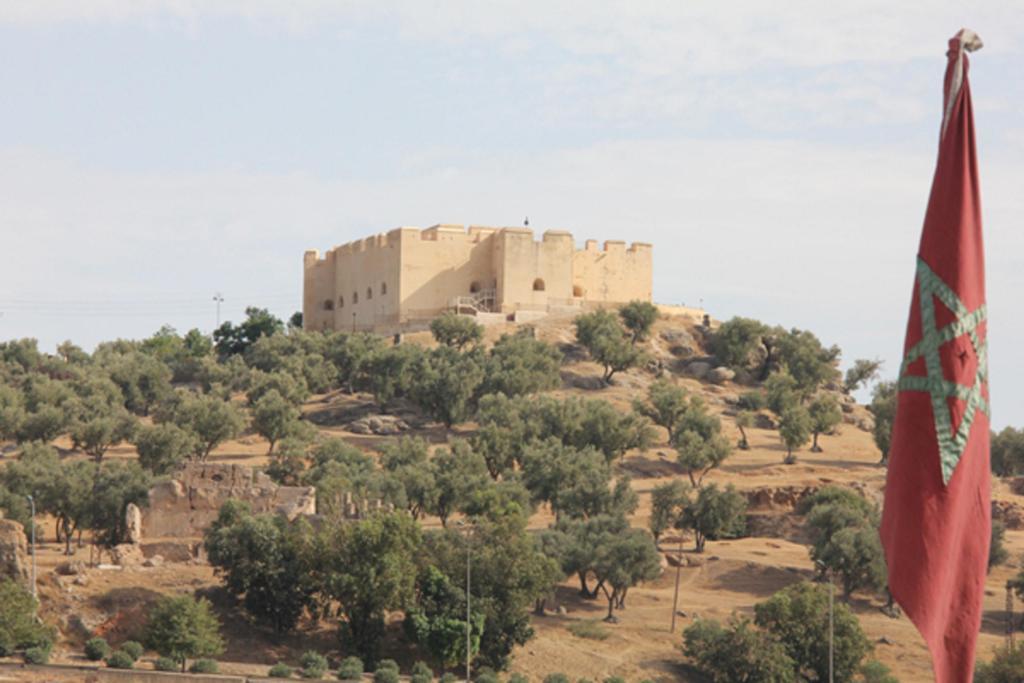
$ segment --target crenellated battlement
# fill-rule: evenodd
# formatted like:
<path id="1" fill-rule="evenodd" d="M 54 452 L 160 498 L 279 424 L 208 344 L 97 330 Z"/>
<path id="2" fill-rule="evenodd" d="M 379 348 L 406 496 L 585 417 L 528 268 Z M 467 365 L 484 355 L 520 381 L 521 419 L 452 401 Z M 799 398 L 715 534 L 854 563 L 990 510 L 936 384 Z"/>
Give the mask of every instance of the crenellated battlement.
<path id="1" fill-rule="evenodd" d="M 430 318 L 449 308 L 452 301 L 485 300 L 472 296 L 480 292 L 494 292 L 486 298 L 487 313 L 510 315 L 520 311 L 535 315 L 556 308 L 651 299 L 651 244 L 638 242 L 586 240 L 581 249 L 569 231 L 552 229 L 537 233 L 527 227 L 501 227 L 480 225 L 438 224 L 425 228 L 403 226 L 333 247 L 322 255 L 317 249 L 304 252 L 304 318 L 306 329 L 367 330 L 393 329 L 407 320 Z"/>

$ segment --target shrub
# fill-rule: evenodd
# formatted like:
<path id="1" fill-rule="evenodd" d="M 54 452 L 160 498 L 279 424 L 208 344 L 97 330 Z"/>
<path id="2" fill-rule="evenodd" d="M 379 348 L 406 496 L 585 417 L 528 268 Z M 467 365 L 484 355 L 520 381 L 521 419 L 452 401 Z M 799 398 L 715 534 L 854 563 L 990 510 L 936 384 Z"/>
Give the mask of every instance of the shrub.
<path id="1" fill-rule="evenodd" d="M 570 683 L 570 679 L 564 674 L 559 672 L 560 673 L 555 673 L 549 674 L 543 679 L 543 683 Z"/>
<path id="2" fill-rule="evenodd" d="M 609 676 L 604 679 L 603 683 L 626 683 L 625 679 L 619 676 Z"/>
<path id="3" fill-rule="evenodd" d="M 974 680 L 977 683 L 1017 683 L 1020 679 L 1020 672 L 1024 670 L 1024 646 L 1018 645 L 1014 647 L 1004 646 L 997 649 L 991 661 L 977 663 Z"/>
<path id="4" fill-rule="evenodd" d="M 756 412 L 763 409 L 767 406 L 767 399 L 764 392 L 759 390 L 755 390 L 746 392 L 740 396 L 737 404 L 739 408 Z"/>
<path id="5" fill-rule="evenodd" d="M 312 679 L 320 679 L 329 667 L 326 658 L 322 655 L 315 651 L 310 650 L 305 652 L 300 659 L 301 670 L 300 674 L 303 678 Z"/>
<path id="6" fill-rule="evenodd" d="M 580 638 L 596 640 L 606 640 L 610 633 L 595 620 L 585 620 L 572 623 L 568 629 L 573 635 Z"/>
<path id="7" fill-rule="evenodd" d="M 861 666 L 860 673 L 863 683 L 899 683 L 898 679 L 891 675 L 889 667 L 875 660 L 871 660 Z"/>
<path id="8" fill-rule="evenodd" d="M 50 647 L 36 646 L 27 649 L 24 654 L 24 659 L 26 663 L 40 665 L 45 664 L 48 662 L 50 654 Z"/>
<path id="9" fill-rule="evenodd" d="M 268 676 L 272 678 L 291 678 L 293 671 L 291 667 L 282 662 L 278 662 L 268 670 Z"/>
<path id="10" fill-rule="evenodd" d="M 106 659 L 106 664 L 109 668 L 120 669 L 132 669 L 134 665 L 135 661 L 130 655 L 122 650 L 118 650 L 111 653 Z"/>
<path id="11" fill-rule="evenodd" d="M 483 667 L 477 674 L 474 679 L 474 683 L 500 683 L 498 676 L 491 668 Z"/>
<path id="12" fill-rule="evenodd" d="M 197 673 L 210 674 L 217 673 L 218 669 L 218 664 L 216 660 L 206 658 L 195 660 L 188 670 L 192 673 Z"/>
<path id="13" fill-rule="evenodd" d="M 120 649 L 132 657 L 133 661 L 138 661 L 144 652 L 143 646 L 138 641 L 127 641 L 122 644 Z"/>
<path id="14" fill-rule="evenodd" d="M 459 679 L 452 673 L 448 672 L 443 674 L 439 680 L 439 683 L 456 683 Z"/>
<path id="15" fill-rule="evenodd" d="M 425 662 L 417 661 L 414 665 L 411 672 L 411 683 L 431 683 L 433 680 L 433 672 L 429 666 Z"/>
<path id="16" fill-rule="evenodd" d="M 88 640 L 85 644 L 84 650 L 86 658 L 91 661 L 99 661 L 104 659 L 110 652 L 110 647 L 103 637 L 95 637 Z"/>
<path id="17" fill-rule="evenodd" d="M 523 674 L 519 673 L 512 673 L 508 679 L 507 683 L 529 683 L 528 677 Z M 625 683 L 624 681 L 621 683 Z"/>
<path id="18" fill-rule="evenodd" d="M 359 658 L 355 656 L 349 656 L 342 661 L 339 667 L 338 674 L 339 679 L 345 681 L 356 681 L 361 680 L 362 675 L 365 671 L 363 661 Z"/>
<path id="19" fill-rule="evenodd" d="M 154 665 L 155 670 L 167 672 L 177 672 L 180 668 L 179 664 L 169 657 L 160 656 L 155 660 Z"/>
<path id="20" fill-rule="evenodd" d="M 400 678 L 398 668 L 383 668 L 379 665 L 377 669 L 374 673 L 373 679 L 374 683 L 399 683 Z"/>

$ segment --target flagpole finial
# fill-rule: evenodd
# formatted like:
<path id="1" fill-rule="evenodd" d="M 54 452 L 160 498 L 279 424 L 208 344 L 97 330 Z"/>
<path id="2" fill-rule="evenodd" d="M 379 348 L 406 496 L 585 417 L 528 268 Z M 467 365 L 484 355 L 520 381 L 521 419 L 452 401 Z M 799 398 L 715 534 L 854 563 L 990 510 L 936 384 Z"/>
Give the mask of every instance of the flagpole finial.
<path id="1" fill-rule="evenodd" d="M 969 52 L 973 52 L 981 49 L 984 45 L 979 35 L 972 30 L 964 28 L 959 31 L 956 37 L 960 41 L 962 48 Z"/>

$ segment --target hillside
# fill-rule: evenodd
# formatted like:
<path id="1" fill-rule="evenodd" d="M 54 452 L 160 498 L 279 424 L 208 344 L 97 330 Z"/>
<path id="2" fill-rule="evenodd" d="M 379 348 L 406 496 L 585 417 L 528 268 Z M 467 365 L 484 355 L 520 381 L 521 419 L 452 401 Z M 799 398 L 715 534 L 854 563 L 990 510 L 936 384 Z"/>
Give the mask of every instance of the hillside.
<path id="1" fill-rule="evenodd" d="M 705 553 L 694 553 L 692 537 L 669 532 L 661 538 L 661 553 L 675 556 L 682 545 L 678 617 L 675 633 L 669 631 L 676 571 L 666 558 L 661 577 L 630 590 L 628 602 L 615 624 L 599 623 L 607 610 L 606 601 L 581 599 L 573 578 L 561 583 L 543 616 L 531 616 L 537 637 L 514 651 L 512 669 L 538 681 L 553 670 L 597 680 L 614 673 L 631 681 L 703 680 L 688 668 L 680 651 L 681 630 L 698 618 L 728 619 L 732 613 L 752 614 L 754 605 L 786 585 L 815 576 L 802 520 L 793 510 L 800 497 L 828 483 L 850 487 L 880 502 L 886 472 L 867 426 L 870 416 L 862 406 L 848 406 L 837 432 L 821 436 L 822 453 L 799 449 L 796 464 L 782 464 L 786 453 L 777 430 L 758 426 L 748 429 L 749 450 L 735 450 L 722 466 L 707 473 L 705 483 L 733 485 L 749 499 L 749 537 L 708 542 Z M 106 634 L 112 642 L 134 637 L 148 605 L 160 594 L 196 592 L 210 596 L 218 608 L 229 643 L 220 665 L 223 673 L 263 674 L 279 658 L 294 662 L 305 649 L 337 650 L 334 628 L 305 621 L 297 632 L 283 638 L 250 623 L 222 590 L 211 566 L 184 553 L 174 562 L 175 549 L 188 548 L 179 538 L 167 543 L 154 566 L 79 568 L 75 575 L 57 575 L 56 566 L 67 561 L 49 523 L 42 524 L 39 558 L 40 591 L 44 619 L 60 626 L 60 638 L 54 661 L 81 662 L 81 644 L 92 630 Z M 642 398 L 658 372 L 706 401 L 712 413 L 721 416 L 725 435 L 735 444 L 741 436 L 733 421 L 738 396 L 751 388 L 728 380 L 717 384 L 693 378 L 690 364 L 707 354 L 697 322 L 686 315 L 659 319 L 646 346 L 655 363 L 616 374 L 612 386 L 601 386 L 601 368 L 575 345 L 571 318 L 548 318 L 535 323 L 536 337 L 556 345 L 566 355 L 555 397 L 603 398 L 621 411 L 630 411 L 633 399 Z M 927 650 L 907 618 L 884 615 L 882 597 L 857 592 L 850 603 L 875 648 L 873 656 L 890 667 L 902 682 L 931 679 Z M 979 656 L 985 659 L 1003 640 L 1005 614 L 1004 583 L 1017 572 L 1016 561 L 1024 551 L 1024 497 L 997 480 L 993 495 L 1017 516 L 1007 520 L 1006 546 L 1012 561 L 993 570 L 988 580 Z M 321 434 L 338 436 L 366 451 L 374 451 L 393 438 L 353 425 L 381 413 L 370 395 L 336 391 L 312 396 L 301 409 Z M 641 503 L 629 520 L 633 527 L 647 528 L 651 510 L 650 490 L 667 481 L 686 478 L 663 429 L 658 428 L 654 444 L 645 450 L 630 449 L 616 465 L 618 474 L 628 474 Z M 251 433 L 217 446 L 209 462 L 266 466 L 268 442 Z M 408 428 L 403 435 L 423 437 L 435 445 L 474 433 L 473 422 L 446 429 L 398 406 Z M 576 637 L 569 627 L 587 620 L 597 621 L 607 636 L 602 640 Z M 553 516 L 543 506 L 530 518 L 529 527 L 539 531 L 553 522 Z M 119 445 L 107 452 L 108 459 L 136 458 L 133 446 Z M 491 343 L 512 327 L 497 326 L 486 329 L 485 343 Z M 408 335 L 402 343 L 433 344 L 428 332 Z M 413 660 L 411 652 L 388 651 L 406 665 Z M 62 437 L 55 444 L 76 459 L 69 440 Z M 429 516 L 422 525 L 433 528 L 441 524 Z M 88 546 L 72 559 L 87 559 Z"/>

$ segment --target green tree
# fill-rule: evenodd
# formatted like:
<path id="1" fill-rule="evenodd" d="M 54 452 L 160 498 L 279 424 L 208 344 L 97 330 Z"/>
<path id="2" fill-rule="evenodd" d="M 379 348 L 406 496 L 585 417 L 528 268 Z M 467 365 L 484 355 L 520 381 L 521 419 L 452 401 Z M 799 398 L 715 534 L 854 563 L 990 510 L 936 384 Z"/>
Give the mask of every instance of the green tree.
<path id="1" fill-rule="evenodd" d="M 840 354 L 840 349 L 836 346 L 825 348 L 814 334 L 808 331 L 802 331 L 794 328 L 777 339 L 778 361 L 794 379 L 802 397 L 810 396 L 824 384 L 838 378 L 839 373 L 836 367 Z"/>
<path id="2" fill-rule="evenodd" d="M 269 624 L 279 633 L 290 631 L 295 625 L 305 609 L 313 605 L 315 587 L 311 571 L 312 529 L 303 521 L 290 522 L 281 515 L 252 515 L 247 504 L 229 499 L 221 508 L 217 518 L 204 534 L 204 545 L 210 562 L 224 578 L 227 589 L 237 596 L 241 596 L 246 611 Z"/>
<path id="3" fill-rule="evenodd" d="M 388 445 L 382 450 L 381 463 L 385 470 L 393 474 L 404 490 L 407 509 L 414 519 L 418 519 L 429 509 L 434 507 L 438 494 L 435 477 L 435 471 L 428 459 L 428 446 L 424 440 L 416 438 L 403 438 L 398 441 Z"/>
<path id="4" fill-rule="evenodd" d="M 1004 542 L 1006 528 L 1004 523 L 1000 520 L 996 519 L 992 519 L 991 524 L 991 536 L 989 549 L 988 568 L 990 572 L 992 567 L 1005 563 L 1009 556 L 1009 554 L 1005 547 Z"/>
<path id="5" fill-rule="evenodd" d="M 482 355 L 478 352 L 462 353 L 450 347 L 443 346 L 422 355 L 415 367 L 411 398 L 425 414 L 449 427 L 469 418 L 475 410 L 474 398 L 483 378 Z"/>
<path id="6" fill-rule="evenodd" d="M 801 403 L 801 398 L 796 380 L 787 372 L 782 371 L 771 374 L 764 384 L 766 405 L 778 417 L 789 408 Z"/>
<path id="7" fill-rule="evenodd" d="M 133 437 L 138 423 L 124 408 L 109 408 L 109 413 L 93 412 L 87 417 L 83 416 L 71 422 L 70 431 L 73 446 L 99 461 L 110 448 Z"/>
<path id="8" fill-rule="evenodd" d="M 488 482 L 488 470 L 483 457 L 473 451 L 467 442 L 456 439 L 449 449 L 438 449 L 431 460 L 436 494 L 425 511 L 439 518 L 443 526 L 447 528 L 447 522 L 451 514 L 467 505 L 474 492 L 486 486 Z"/>
<path id="9" fill-rule="evenodd" d="M 135 434 L 134 441 L 141 466 L 158 475 L 165 474 L 175 469 L 197 449 L 197 436 L 173 423 L 160 423 L 152 426 L 140 428 Z"/>
<path id="10" fill-rule="evenodd" d="M 216 446 L 240 434 L 245 424 L 245 418 L 237 406 L 229 401 L 225 401 L 213 396 L 205 396 L 186 391 L 173 411 L 172 421 L 180 427 L 194 434 L 196 438 L 193 455 L 196 459 L 205 461 Z"/>
<path id="11" fill-rule="evenodd" d="M 7 577 L 0 579 L 0 656 L 10 656 L 17 650 L 33 648 L 42 648 L 49 650 L 55 635 L 53 629 L 45 626 L 40 622 L 37 616 L 38 603 L 30 593 L 13 579 Z"/>
<path id="12" fill-rule="evenodd" d="M 184 673 L 188 659 L 216 656 L 223 651 L 224 642 L 220 634 L 220 625 L 213 611 L 211 603 L 204 598 L 199 600 L 187 595 L 174 597 L 164 597 L 151 608 L 146 628 L 146 642 L 149 648 L 179 663 Z"/>
<path id="13" fill-rule="evenodd" d="M 505 334 L 492 346 L 484 365 L 484 379 L 479 391 L 481 395 L 501 393 L 507 396 L 515 396 L 556 389 L 561 383 L 559 372 L 563 356 L 554 346 L 536 339 L 525 330 L 511 335 Z"/>
<path id="14" fill-rule="evenodd" d="M 999 476 L 1010 476 L 1024 472 L 1024 430 L 1020 430 L 1007 426 L 1000 432 L 991 434 L 991 463 L 992 471 Z M 2 422 L 2 415 L 0 415 L 0 422 Z"/>
<path id="15" fill-rule="evenodd" d="M 250 373 L 249 385 L 246 394 L 249 406 L 254 406 L 267 394 L 274 391 L 294 406 L 300 406 L 309 398 L 310 392 L 304 376 L 297 370 L 293 373 L 280 370 L 269 372 L 256 369 Z"/>
<path id="16" fill-rule="evenodd" d="M 800 674 L 813 680 L 827 680 L 829 669 L 829 624 L 828 591 L 822 585 L 802 582 L 779 591 L 766 601 L 755 605 L 755 623 L 773 635 L 783 646 Z M 855 615 L 844 603 L 836 603 L 833 610 L 834 636 L 834 680 L 840 683 L 852 681 L 864 657 L 871 649 L 870 643 L 864 634 Z"/>
<path id="17" fill-rule="evenodd" d="M 110 547 L 124 542 L 126 534 L 126 509 L 129 504 L 134 504 L 140 508 L 148 505 L 148 492 L 152 485 L 152 476 L 136 462 L 113 461 L 103 463 L 95 467 L 86 515 L 89 527 L 93 530 L 94 538 L 103 545 Z"/>
<path id="18" fill-rule="evenodd" d="M 328 336 L 324 356 L 337 369 L 339 385 L 346 388 L 349 393 L 366 388 L 372 390 L 379 402 L 386 402 L 390 397 L 385 398 L 377 391 L 381 388 L 376 382 L 382 378 L 382 369 L 391 371 L 383 375 L 393 381 L 405 377 L 401 367 L 394 367 L 394 363 L 383 365 L 377 361 L 381 357 L 405 359 L 408 352 L 422 353 L 422 348 L 415 345 L 401 344 L 393 347 L 385 348 L 382 338 L 377 335 L 365 333 L 335 333 Z"/>
<path id="19" fill-rule="evenodd" d="M 409 516 L 402 514 L 381 514 L 356 522 L 341 521 L 325 525 L 318 536 L 315 573 L 321 582 L 319 589 L 322 599 L 337 601 L 340 618 L 342 641 L 370 665 L 376 662 L 384 628 L 386 611 L 406 608 L 412 601 L 416 575 L 416 560 L 419 556 L 421 541 L 419 528 Z"/>
<path id="20" fill-rule="evenodd" d="M 818 394 L 807 408 L 811 422 L 811 431 L 813 438 L 811 452 L 822 452 L 818 442 L 818 438 L 820 434 L 832 432 L 831 431 L 842 422 L 842 413 L 838 402 L 833 395 L 825 394 Z"/>
<path id="21" fill-rule="evenodd" d="M 672 444 L 677 426 L 690 406 L 686 390 L 665 379 L 658 379 L 648 387 L 646 401 L 634 400 L 633 408 L 636 412 L 648 418 L 655 424 L 665 428 L 668 433 L 668 442 Z"/>
<path id="22" fill-rule="evenodd" d="M 690 504 L 690 489 L 684 482 L 676 480 L 655 486 L 651 492 L 651 512 L 649 527 L 656 543 L 665 530 L 679 528 L 685 508 Z"/>
<path id="23" fill-rule="evenodd" d="M 524 456 L 523 483 L 530 492 L 534 502 L 547 502 L 557 521 L 564 512 L 573 517 L 584 517 L 604 511 L 608 504 L 611 470 L 605 459 L 596 449 L 590 448 L 579 450 L 566 446 L 553 438 L 540 442 L 534 442 Z"/>
<path id="24" fill-rule="evenodd" d="M 585 348 L 593 359 L 604 367 L 603 381 L 608 384 L 615 373 L 639 365 L 643 357 L 642 353 L 633 346 L 614 314 L 606 310 L 599 310 L 578 316 L 575 321 L 577 342 Z"/>
<path id="25" fill-rule="evenodd" d="M 876 660 L 871 660 L 862 665 L 859 672 L 860 676 L 859 680 L 863 683 L 899 683 L 898 679 L 891 675 L 891 670 L 887 666 Z"/>
<path id="26" fill-rule="evenodd" d="M 891 437 L 897 403 L 897 388 L 895 382 L 879 382 L 874 388 L 868 409 L 874 417 L 875 422 L 873 432 L 874 440 L 882 455 L 881 460 L 882 465 L 887 462 L 891 443 Z"/>
<path id="27" fill-rule="evenodd" d="M 812 421 L 808 410 L 801 405 L 796 404 L 786 408 L 780 417 L 779 426 L 780 437 L 787 450 L 787 454 L 784 460 L 785 464 L 792 464 L 796 462 L 794 451 L 807 443 L 811 435 Z"/>
<path id="28" fill-rule="evenodd" d="M 123 354 L 115 353 L 105 354 L 98 350 L 95 355 L 100 357 L 100 362 L 109 374 L 110 379 L 119 387 L 123 395 L 125 408 L 137 415 L 145 416 L 171 393 L 172 370 L 163 362 L 155 357 L 139 351 L 131 351 Z"/>
<path id="29" fill-rule="evenodd" d="M 257 433 L 267 440 L 269 444 L 268 455 L 273 454 L 275 445 L 282 439 L 297 434 L 305 423 L 300 422 L 301 411 L 279 394 L 276 389 L 272 389 L 264 395 L 252 406 L 252 426 Z"/>
<path id="30" fill-rule="evenodd" d="M 609 543 L 601 548 L 593 568 L 595 574 L 608 602 L 608 611 L 605 621 L 615 621 L 613 610 L 616 607 L 623 609 L 628 589 L 641 582 L 655 579 L 661 574 L 660 558 L 655 543 L 649 534 L 641 529 L 630 529 L 628 532 L 616 535 Z"/>
<path id="31" fill-rule="evenodd" d="M 242 323 L 236 326 L 229 321 L 225 322 L 213 332 L 213 338 L 216 350 L 223 358 L 232 355 L 244 354 L 260 337 L 268 336 L 283 332 L 285 326 L 281 320 L 270 314 L 268 310 L 255 307 L 247 307 L 245 310 L 246 318 Z"/>
<path id="32" fill-rule="evenodd" d="M 366 364 L 369 369 L 366 373 L 365 386 L 373 395 L 378 404 L 383 406 L 394 399 L 411 396 L 416 377 L 415 370 L 424 360 L 425 352 L 423 348 L 415 344 L 400 344 L 377 351 L 367 358 Z"/>
<path id="33" fill-rule="evenodd" d="M 433 319 L 430 324 L 430 330 L 435 340 L 440 344 L 454 348 L 460 351 L 470 345 L 479 344 L 483 337 L 483 327 L 470 317 L 448 311 Z"/>
<path id="34" fill-rule="evenodd" d="M 706 541 L 740 536 L 744 531 L 747 500 L 730 485 L 722 491 L 713 484 L 701 489 L 696 497 L 684 510 L 682 524 L 693 530 L 695 535 L 695 547 L 697 552 L 703 552 Z"/>
<path id="35" fill-rule="evenodd" d="M 692 486 L 699 487 L 704 477 L 710 470 L 718 467 L 731 455 L 732 447 L 730 443 L 721 433 L 721 422 L 719 417 L 708 412 L 702 399 L 696 396 L 691 398 L 685 411 L 678 422 L 672 445 L 676 448 L 679 464 L 686 470 Z"/>
<path id="36" fill-rule="evenodd" d="M 741 434 L 741 438 L 737 447 L 743 450 L 749 450 L 750 446 L 746 430 L 751 429 L 754 425 L 754 413 L 749 410 L 742 410 L 735 416 L 735 423 Z"/>
<path id="37" fill-rule="evenodd" d="M 10 386 L 0 383 L 0 440 L 12 440 L 17 438 L 26 417 L 23 397 L 20 391 Z"/>
<path id="38" fill-rule="evenodd" d="M 421 570 L 417 578 L 414 604 L 406 613 L 404 628 L 408 638 L 428 652 L 435 663 L 442 668 L 448 668 L 462 661 L 467 654 L 466 633 L 467 635 L 465 591 L 459 589 L 436 567 L 428 565 Z M 469 651 L 474 658 L 479 651 L 480 641 L 484 628 L 484 615 L 478 610 L 471 610 Z"/>
<path id="39" fill-rule="evenodd" d="M 696 666 L 714 681 L 728 682 L 773 683 L 795 683 L 799 680 L 795 672 L 796 666 L 783 647 L 768 634 L 755 628 L 747 618 L 735 618 L 725 627 L 715 620 L 700 619 L 684 630 L 683 653 L 693 660 Z"/>
<path id="40" fill-rule="evenodd" d="M 847 392 L 852 393 L 873 380 L 878 378 L 882 364 L 882 360 L 857 359 L 847 371 L 845 375 L 844 386 Z"/>
<path id="41" fill-rule="evenodd" d="M 659 316 L 658 308 L 649 301 L 634 300 L 619 308 L 619 315 L 623 324 L 630 335 L 632 344 L 646 340 L 650 334 L 651 329 Z"/>
<path id="42" fill-rule="evenodd" d="M 735 317 L 721 324 L 712 337 L 710 347 L 711 351 L 720 363 L 737 370 L 751 369 L 755 361 L 756 352 L 763 348 L 762 339 L 768 328 L 759 321 L 747 318 Z"/>
<path id="43" fill-rule="evenodd" d="M 872 526 L 862 525 L 840 529 L 830 536 L 827 541 L 812 547 L 812 558 L 821 563 L 839 576 L 842 586 L 844 599 L 848 600 L 854 591 L 864 588 L 880 589 L 886 584 L 886 567 L 877 529 Z"/>

